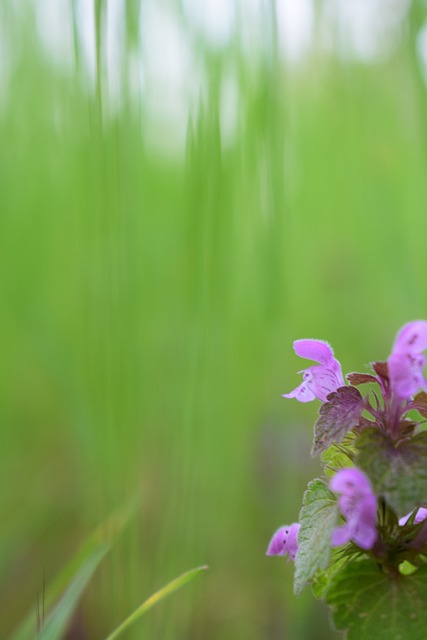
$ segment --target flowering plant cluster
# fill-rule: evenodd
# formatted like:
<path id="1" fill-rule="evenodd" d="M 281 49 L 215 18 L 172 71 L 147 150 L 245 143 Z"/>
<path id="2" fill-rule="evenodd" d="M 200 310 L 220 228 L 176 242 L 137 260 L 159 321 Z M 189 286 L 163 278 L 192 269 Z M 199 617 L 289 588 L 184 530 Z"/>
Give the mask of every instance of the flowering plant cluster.
<path id="1" fill-rule="evenodd" d="M 294 341 L 296 355 L 318 363 L 302 370 L 303 382 L 284 397 L 304 402 L 320 400 L 319 416 L 315 424 L 312 455 L 321 454 L 324 477 L 311 481 L 305 493 L 298 523 L 280 527 L 269 544 L 267 555 L 284 555 L 295 562 L 294 590 L 297 595 L 310 582 L 316 596 L 326 600 L 331 608 L 335 627 L 347 631 L 347 640 L 398 639 L 423 640 L 427 635 L 427 462 L 427 432 L 425 425 L 427 414 L 427 383 L 423 373 L 426 360 L 423 352 L 427 349 L 427 321 L 419 320 L 408 323 L 399 331 L 388 359 L 371 363 L 372 373 L 348 373 L 344 381 L 341 366 L 330 345 L 324 341 L 307 339 Z"/>

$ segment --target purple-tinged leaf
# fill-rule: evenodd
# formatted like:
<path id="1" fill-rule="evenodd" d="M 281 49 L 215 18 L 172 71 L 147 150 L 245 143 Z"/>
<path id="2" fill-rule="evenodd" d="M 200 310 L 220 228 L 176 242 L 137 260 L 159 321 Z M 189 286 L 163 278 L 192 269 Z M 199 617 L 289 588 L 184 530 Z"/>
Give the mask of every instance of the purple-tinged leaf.
<path id="1" fill-rule="evenodd" d="M 377 361 L 379 362 L 375 362 L 371 363 L 372 368 L 379 377 L 383 379 L 387 384 L 389 380 L 388 362 Z"/>
<path id="2" fill-rule="evenodd" d="M 401 439 L 407 439 L 411 437 L 414 433 L 415 430 L 418 425 L 418 423 L 407 419 L 400 421 L 400 427 Z"/>
<path id="3" fill-rule="evenodd" d="M 377 497 L 383 497 L 392 509 L 400 516 L 404 515 L 425 502 L 427 494 L 427 431 L 421 432 L 411 438 L 393 442 L 384 432 L 377 428 L 366 429 L 361 433 L 356 445 L 358 450 L 356 461 L 357 466 L 367 474 L 371 481 Z"/>
<path id="4" fill-rule="evenodd" d="M 358 425 L 357 426 L 360 431 L 364 429 L 376 426 L 375 422 L 366 418 L 362 416 L 359 421 Z"/>
<path id="5" fill-rule="evenodd" d="M 346 375 L 347 380 L 349 381 L 351 385 L 356 386 L 363 384 L 370 383 L 377 383 L 378 381 L 376 377 L 370 374 L 361 373 L 353 372 Z"/>
<path id="6" fill-rule="evenodd" d="M 319 417 L 315 425 L 314 441 L 312 451 L 313 456 L 322 452 L 332 444 L 341 442 L 349 430 L 358 425 L 362 413 L 364 409 L 364 402 L 362 397 L 358 390 L 354 387 L 344 387 L 337 388 L 337 391 L 328 395 L 328 401 L 320 407 L 319 413 Z"/>
<path id="7" fill-rule="evenodd" d="M 427 392 L 421 391 L 415 396 L 413 400 L 408 406 L 408 410 L 415 410 L 419 412 L 423 417 L 427 418 Z"/>

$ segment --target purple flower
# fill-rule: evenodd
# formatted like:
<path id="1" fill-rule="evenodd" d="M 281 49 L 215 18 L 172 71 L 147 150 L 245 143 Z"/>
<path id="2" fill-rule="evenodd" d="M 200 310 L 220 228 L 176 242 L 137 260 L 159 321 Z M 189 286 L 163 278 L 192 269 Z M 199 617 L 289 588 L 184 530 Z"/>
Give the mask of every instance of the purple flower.
<path id="1" fill-rule="evenodd" d="M 295 523 L 288 526 L 283 526 L 274 533 L 267 550 L 266 555 L 270 556 L 275 555 L 288 556 L 294 561 L 298 548 L 298 534 L 301 524 Z"/>
<path id="2" fill-rule="evenodd" d="M 335 492 L 341 494 L 338 501 L 339 507 L 346 520 L 345 524 L 334 529 L 332 536 L 332 546 L 340 546 L 352 540 L 362 549 L 371 549 L 375 542 L 377 537 L 376 523 L 377 517 L 377 501 L 368 478 L 363 472 L 356 468 L 346 468 L 337 472 L 330 482 L 330 489 Z"/>
<path id="3" fill-rule="evenodd" d="M 338 360 L 334 358 L 334 354 L 331 346 L 326 342 L 319 340 L 303 339 L 294 341 L 294 349 L 297 355 L 303 358 L 309 359 L 319 363 L 299 372 L 303 374 L 303 382 L 295 389 L 287 394 L 283 394 L 283 397 L 290 398 L 295 398 L 301 402 L 307 402 L 317 398 L 325 403 L 328 395 L 345 384 L 343 379 L 341 366 Z"/>
<path id="4" fill-rule="evenodd" d="M 427 509 L 425 508 L 419 508 L 416 513 L 414 520 L 414 524 L 417 524 L 423 521 L 427 518 Z M 408 514 L 399 519 L 399 524 L 400 526 L 404 526 L 411 516 L 412 512 Z"/>
<path id="5" fill-rule="evenodd" d="M 391 354 L 388 360 L 388 364 L 391 388 L 396 395 L 400 398 L 407 398 L 413 395 L 421 388 L 427 390 L 427 381 L 424 379 L 423 372 L 426 360 L 422 353 L 427 347 L 427 321 L 419 320 L 408 323 L 402 327 L 395 340 Z"/>

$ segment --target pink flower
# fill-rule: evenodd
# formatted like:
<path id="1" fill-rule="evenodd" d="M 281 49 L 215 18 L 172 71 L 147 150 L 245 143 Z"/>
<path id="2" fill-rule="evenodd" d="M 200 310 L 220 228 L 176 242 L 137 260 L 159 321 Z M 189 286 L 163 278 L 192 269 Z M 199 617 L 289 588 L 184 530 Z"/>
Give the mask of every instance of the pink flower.
<path id="1" fill-rule="evenodd" d="M 337 472 L 330 482 L 330 490 L 341 494 L 338 501 L 339 507 L 346 520 L 345 524 L 334 529 L 332 536 L 332 546 L 340 546 L 352 540 L 362 549 L 371 549 L 375 542 L 377 537 L 376 523 L 377 517 L 377 501 L 368 478 L 363 472 L 356 468 L 346 468 Z"/>
<path id="2" fill-rule="evenodd" d="M 388 364 L 391 388 L 394 393 L 400 398 L 408 398 L 415 394 L 420 388 L 427 390 L 427 381 L 424 379 L 423 372 L 426 360 L 422 353 L 427 347 L 427 321 L 419 320 L 405 324 L 396 337 L 391 354 L 388 360 Z"/>
<path id="3" fill-rule="evenodd" d="M 427 518 L 427 509 L 425 508 L 419 508 L 415 516 L 414 520 L 414 524 L 417 524 L 423 521 Z M 399 519 L 399 524 L 400 526 L 404 526 L 409 519 L 412 514 L 412 512 L 408 514 Z"/>
<path id="4" fill-rule="evenodd" d="M 299 372 L 303 374 L 303 382 L 296 388 L 288 394 L 283 394 L 283 397 L 290 398 L 295 398 L 301 402 L 307 402 L 317 398 L 323 402 L 326 402 L 327 396 L 345 384 L 343 379 L 341 366 L 338 360 L 334 358 L 334 354 L 331 346 L 326 342 L 320 340 L 306 339 L 294 341 L 294 349 L 297 355 L 303 358 L 309 359 L 319 363 Z"/>
<path id="5" fill-rule="evenodd" d="M 298 534 L 301 524 L 295 523 L 289 526 L 284 526 L 277 530 L 271 540 L 267 550 L 266 555 L 270 556 L 275 555 L 288 556 L 294 561 L 298 548 Z"/>

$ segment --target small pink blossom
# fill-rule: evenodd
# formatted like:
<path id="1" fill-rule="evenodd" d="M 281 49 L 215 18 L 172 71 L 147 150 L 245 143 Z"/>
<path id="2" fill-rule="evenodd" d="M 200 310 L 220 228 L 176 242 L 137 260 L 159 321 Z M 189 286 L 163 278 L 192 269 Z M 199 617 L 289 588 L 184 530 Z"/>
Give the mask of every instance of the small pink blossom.
<path id="1" fill-rule="evenodd" d="M 418 524 L 423 521 L 427 518 L 427 509 L 425 508 L 419 508 L 416 513 L 414 520 L 414 524 Z M 412 512 L 408 514 L 399 519 L 399 524 L 400 526 L 404 526 L 412 515 Z"/>
<path id="2" fill-rule="evenodd" d="M 346 468 L 337 472 L 330 482 L 330 489 L 335 492 L 341 494 L 338 500 L 339 507 L 346 520 L 345 524 L 334 529 L 332 536 L 332 546 L 341 546 L 351 540 L 361 548 L 366 550 L 372 548 L 377 538 L 376 522 L 377 518 L 377 501 L 372 489 L 371 483 L 365 474 L 357 468 Z"/>
<path id="3" fill-rule="evenodd" d="M 332 347 L 325 341 L 309 339 L 303 339 L 294 341 L 294 349 L 297 355 L 303 358 L 309 359 L 319 363 L 299 372 L 303 374 L 303 382 L 296 388 L 288 394 L 283 394 L 283 397 L 290 398 L 295 398 L 301 402 L 307 402 L 317 398 L 323 402 L 326 402 L 327 396 L 345 384 L 343 379 L 341 366 L 338 360 L 334 358 L 334 353 Z"/>
<path id="4" fill-rule="evenodd" d="M 270 556 L 275 555 L 288 556 L 294 561 L 298 548 L 298 535 L 301 524 L 295 523 L 288 526 L 283 526 L 276 531 L 271 540 L 267 550 L 266 555 Z"/>
<path id="5" fill-rule="evenodd" d="M 424 377 L 423 372 L 426 361 L 425 357 L 422 352 L 427 348 L 427 321 L 421 320 L 417 320 L 404 325 L 396 337 L 391 354 L 388 360 L 388 366 L 392 391 L 400 398 L 408 398 L 412 396 L 421 388 L 427 391 L 427 382 Z"/>

